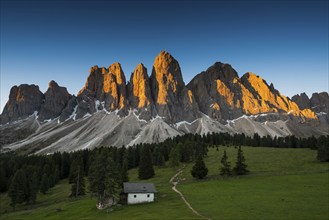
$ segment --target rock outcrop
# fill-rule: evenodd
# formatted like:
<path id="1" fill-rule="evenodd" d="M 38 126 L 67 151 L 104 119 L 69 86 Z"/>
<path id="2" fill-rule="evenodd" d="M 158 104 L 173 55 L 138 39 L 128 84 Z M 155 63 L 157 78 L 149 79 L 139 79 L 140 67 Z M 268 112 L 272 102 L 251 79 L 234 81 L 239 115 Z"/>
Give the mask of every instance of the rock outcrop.
<path id="1" fill-rule="evenodd" d="M 317 136 L 329 134 L 329 98 L 328 93 L 314 93 L 311 98 L 304 94 L 294 96 L 292 100 L 286 97 L 260 77 L 250 71 L 240 78 L 231 65 L 217 62 L 206 70 L 194 77 L 188 85 L 184 83 L 180 67 L 176 59 L 163 50 L 155 59 L 150 78 L 143 64 L 138 64 L 131 76 L 128 85 L 120 63 L 114 63 L 107 68 L 95 66 L 91 68 L 85 85 L 76 96 L 71 96 L 64 87 L 60 87 L 55 81 L 51 81 L 45 94 L 40 93 L 38 85 L 26 85 L 14 86 L 11 90 L 9 99 L 0 118 L 0 146 L 14 150 L 24 147 L 24 152 L 51 153 L 58 151 L 71 151 L 102 146 L 130 146 L 140 143 L 149 143 L 162 141 L 167 138 L 188 133 L 194 133 L 202 135 L 214 132 L 243 133 L 250 136 L 256 133 L 262 136 L 280 137 L 290 135 L 301 137 Z"/>
<path id="2" fill-rule="evenodd" d="M 90 74 L 84 87 L 78 94 L 77 99 L 78 105 L 77 114 L 77 118 L 80 118 L 87 114 L 91 114 L 100 110 L 106 109 L 104 110 L 110 111 L 119 110 L 120 114 L 124 114 L 127 110 L 126 85 L 126 81 L 124 73 L 119 63 L 114 63 L 107 69 L 104 67 L 100 68 L 97 66 L 92 67 L 90 70 Z"/>
<path id="3" fill-rule="evenodd" d="M 195 119 L 199 116 L 197 104 L 194 99 L 193 93 L 187 89 L 183 80 L 181 70 L 179 64 L 168 52 L 162 51 L 155 59 L 153 67 L 152 74 L 150 78 L 152 95 L 155 103 L 157 114 L 161 117 L 163 117 L 166 122 L 170 123 L 175 123 L 179 121 L 191 121 Z"/>
<path id="4" fill-rule="evenodd" d="M 145 68 L 143 64 L 138 64 L 131 76 L 130 81 L 127 86 L 127 91 L 129 103 L 130 108 L 135 109 L 137 109 L 140 115 L 140 118 L 146 120 L 150 120 L 154 114 L 154 109 L 153 102 L 151 94 L 150 81 L 147 73 L 147 69 Z"/>
<path id="5" fill-rule="evenodd" d="M 44 97 L 45 98 L 38 115 L 39 116 L 38 120 L 43 121 L 49 119 L 53 119 L 61 115 L 68 102 L 71 98 L 72 96 L 70 95 L 65 87 L 61 87 L 53 80 L 49 82 L 49 86 L 47 91 L 45 92 Z"/>
<path id="6" fill-rule="evenodd" d="M 290 99 L 295 102 L 301 110 L 308 109 L 310 109 L 311 108 L 310 101 L 309 97 L 304 93 L 299 94 L 295 95 Z"/>
<path id="7" fill-rule="evenodd" d="M 313 93 L 311 98 L 310 98 L 304 93 L 299 94 L 301 95 L 296 95 L 292 97 L 292 100 L 297 103 L 297 104 L 301 110 L 305 111 L 309 111 L 309 109 L 316 113 L 319 118 L 321 122 L 329 123 L 329 97 L 327 92 L 324 92 L 320 93 Z"/>
<path id="8" fill-rule="evenodd" d="M 252 73 L 248 72 L 240 79 L 243 83 L 251 92 L 254 96 L 255 99 L 261 101 L 260 108 L 258 113 L 271 112 L 278 112 L 283 113 L 285 112 L 295 116 L 301 117 L 304 119 L 316 119 L 316 115 L 308 109 L 300 109 L 296 103 L 292 101 L 288 98 L 280 93 L 279 91 L 274 88 L 273 83 L 269 86 L 265 80 L 258 76 Z"/>
<path id="9" fill-rule="evenodd" d="M 199 74 L 191 80 L 191 81 L 187 86 L 194 94 L 197 102 L 201 111 L 205 114 L 211 117 L 221 121 L 225 121 L 229 119 L 237 118 L 243 114 L 243 104 L 242 99 L 248 100 L 250 105 L 254 108 L 259 104 L 253 101 L 252 95 L 241 83 L 236 71 L 229 65 L 217 62 L 212 66 L 205 71 Z"/>
<path id="10" fill-rule="evenodd" d="M 274 112 L 287 113 L 306 119 L 316 119 L 316 115 L 311 110 L 300 110 L 297 105 L 286 97 L 282 95 L 274 88 L 273 84 L 268 85 L 267 82 L 260 77 L 250 72 L 246 73 L 240 79 L 235 71 L 230 65 L 217 62 L 212 66 L 192 79 L 192 81 L 188 84 L 188 88 L 193 92 L 199 105 L 200 110 L 211 117 L 216 119 L 225 121 L 229 119 L 233 119 L 239 117 L 243 114 L 249 115 Z"/>
<path id="11" fill-rule="evenodd" d="M 0 119 L 1 124 L 25 118 L 37 111 L 39 111 L 44 99 L 44 94 L 40 91 L 38 86 L 32 85 L 23 84 L 19 86 L 13 86 L 10 92 L 9 99 L 5 106 Z"/>
<path id="12" fill-rule="evenodd" d="M 324 92 L 320 93 L 313 93 L 311 98 L 310 101 L 310 105 L 313 111 L 317 112 L 318 113 L 324 112 L 325 113 L 328 115 L 329 115 L 329 97 L 327 92 Z"/>

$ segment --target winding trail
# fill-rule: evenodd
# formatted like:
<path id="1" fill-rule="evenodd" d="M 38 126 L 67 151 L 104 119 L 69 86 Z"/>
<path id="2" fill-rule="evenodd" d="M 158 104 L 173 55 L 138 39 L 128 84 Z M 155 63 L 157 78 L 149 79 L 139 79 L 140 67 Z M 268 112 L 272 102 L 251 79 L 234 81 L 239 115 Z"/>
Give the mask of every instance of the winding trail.
<path id="1" fill-rule="evenodd" d="M 172 183 L 173 187 L 172 186 L 172 190 L 179 194 L 184 202 L 192 212 L 196 214 L 196 215 L 200 217 L 208 220 L 212 220 L 212 219 L 202 215 L 194 209 L 191 205 L 186 199 L 185 197 L 176 187 L 179 182 L 178 178 L 175 182 L 175 179 L 184 171 L 182 170 L 186 167 L 185 166 L 184 164 L 183 168 L 179 169 L 177 173 L 170 179 L 170 183 Z"/>

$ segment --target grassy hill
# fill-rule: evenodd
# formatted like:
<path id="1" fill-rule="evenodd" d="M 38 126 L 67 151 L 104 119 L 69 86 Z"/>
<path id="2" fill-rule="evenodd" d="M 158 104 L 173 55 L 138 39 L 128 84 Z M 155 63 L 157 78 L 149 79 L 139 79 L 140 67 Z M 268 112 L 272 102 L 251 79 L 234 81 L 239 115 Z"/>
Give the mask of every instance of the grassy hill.
<path id="1" fill-rule="evenodd" d="M 203 215 L 213 219 L 329 219 L 328 207 L 329 170 L 328 163 L 321 163 L 316 161 L 316 151 L 304 149 L 259 148 L 243 147 L 250 174 L 244 177 L 223 179 L 219 175 L 219 162 L 224 150 L 221 146 L 217 152 L 215 148 L 209 148 L 208 157 L 204 158 L 209 171 L 208 176 L 205 180 L 199 181 L 193 179 L 190 174 L 190 170 L 193 164 L 187 164 L 180 178 L 178 189 L 182 191 L 187 199 L 195 209 Z M 156 203 L 119 207 L 108 213 L 104 210 L 99 212 L 95 207 L 96 200 L 88 195 L 78 200 L 68 198 L 70 187 L 65 179 L 53 188 L 46 195 L 38 194 L 37 203 L 33 209 L 21 204 L 14 213 L 9 205 L 9 198 L 5 194 L 0 194 L 0 219 L 128 219 L 201 219 L 190 211 L 177 194 L 171 190 L 169 179 L 177 172 L 170 168 L 157 168 L 155 177 L 147 181 L 154 182 L 158 191 Z M 232 165 L 234 165 L 237 148 L 228 147 L 227 152 Z M 129 170 L 130 181 L 137 181 L 137 169 Z M 61 208 L 62 212 L 56 212 L 57 208 Z"/>

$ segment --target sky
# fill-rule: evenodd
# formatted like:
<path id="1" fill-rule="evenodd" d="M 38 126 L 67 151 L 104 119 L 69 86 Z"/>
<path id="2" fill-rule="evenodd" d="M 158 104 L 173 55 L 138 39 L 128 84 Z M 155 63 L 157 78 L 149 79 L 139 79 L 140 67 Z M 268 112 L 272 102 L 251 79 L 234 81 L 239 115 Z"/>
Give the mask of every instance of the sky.
<path id="1" fill-rule="evenodd" d="M 289 97 L 304 92 L 310 96 L 314 92 L 328 91 L 328 1 L 315 0 L 305 1 L 290 0 L 286 1 L 240 1 L 236 0 L 226 1 L 174 1 L 170 0 L 164 1 L 65 1 L 61 0 L 32 1 L 1 0 L 0 82 L 1 110 L 8 99 L 10 88 L 15 85 L 26 84 L 38 84 L 41 91 L 46 92 L 49 81 L 54 80 L 61 86 L 65 86 L 71 94 L 76 94 L 84 86 L 90 67 L 95 65 L 107 67 L 115 62 L 120 62 L 125 73 L 127 82 L 138 63 L 143 63 L 151 74 L 154 59 L 161 50 L 169 51 L 178 61 L 186 84 L 197 74 L 205 70 L 218 61 L 231 64 L 240 76 L 249 71 L 255 73 L 274 85 L 281 93 Z"/>

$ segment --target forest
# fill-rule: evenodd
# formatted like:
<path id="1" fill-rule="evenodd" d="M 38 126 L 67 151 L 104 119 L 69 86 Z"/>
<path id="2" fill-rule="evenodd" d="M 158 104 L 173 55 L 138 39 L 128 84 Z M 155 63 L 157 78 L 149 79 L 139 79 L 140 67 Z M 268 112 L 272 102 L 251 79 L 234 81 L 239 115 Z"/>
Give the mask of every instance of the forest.
<path id="1" fill-rule="evenodd" d="M 153 166 L 161 167 L 166 165 L 175 168 L 181 163 L 195 162 L 190 175 L 201 180 L 207 173 L 207 169 L 204 164 L 202 158 L 207 156 L 208 148 L 233 147 L 238 148 L 237 163 L 233 169 L 227 161 L 226 152 L 220 162 L 222 166 L 220 174 L 224 176 L 248 174 L 247 164 L 243 155 L 242 146 L 286 148 L 309 148 L 317 150 L 317 160 L 325 162 L 329 162 L 329 136 L 302 138 L 292 136 L 273 138 L 269 136 L 261 137 L 256 133 L 252 138 L 243 134 L 213 133 L 208 135 L 188 134 L 168 139 L 161 143 L 155 144 L 141 144 L 128 147 L 123 146 L 119 148 L 113 147 L 101 146 L 92 150 L 88 149 L 74 152 L 59 152 L 49 155 L 19 155 L 14 152 L 0 153 L 0 193 L 7 193 L 11 200 L 11 205 L 14 209 L 17 204 L 25 203 L 33 208 L 36 201 L 38 192 L 45 194 L 62 179 L 67 179 L 72 186 L 70 197 L 78 198 L 85 194 L 88 189 L 101 206 L 109 198 L 119 200 L 123 182 L 129 181 L 128 170 L 138 167 L 138 179 L 149 179 L 155 175 Z"/>

